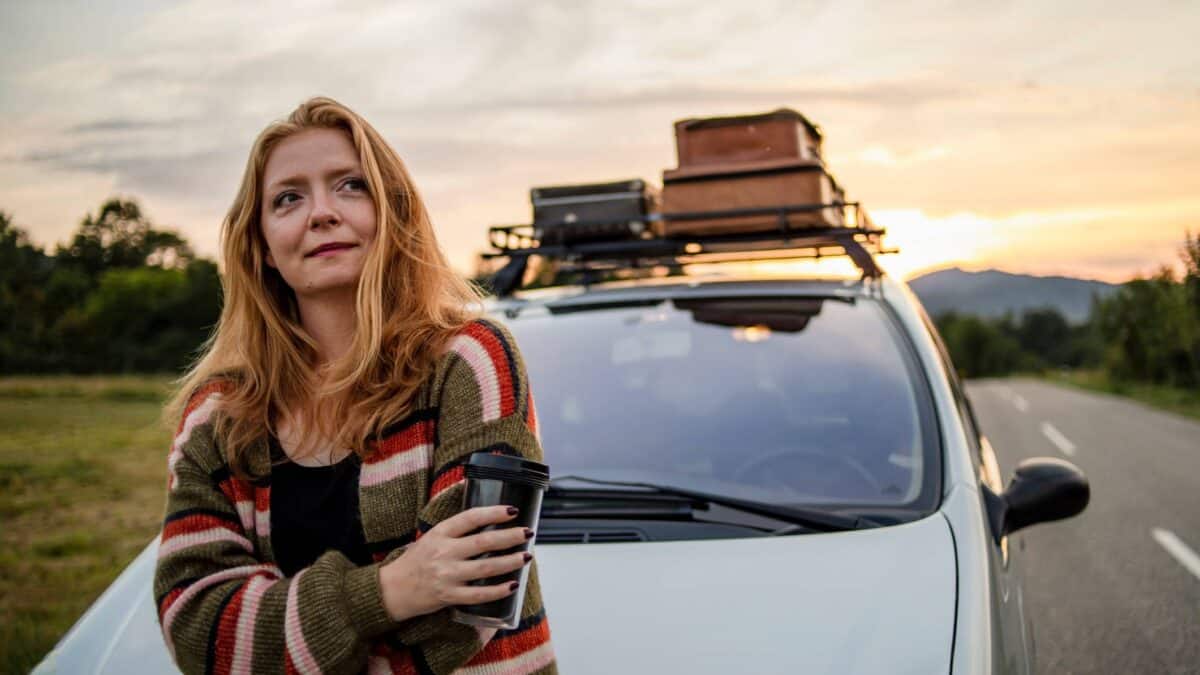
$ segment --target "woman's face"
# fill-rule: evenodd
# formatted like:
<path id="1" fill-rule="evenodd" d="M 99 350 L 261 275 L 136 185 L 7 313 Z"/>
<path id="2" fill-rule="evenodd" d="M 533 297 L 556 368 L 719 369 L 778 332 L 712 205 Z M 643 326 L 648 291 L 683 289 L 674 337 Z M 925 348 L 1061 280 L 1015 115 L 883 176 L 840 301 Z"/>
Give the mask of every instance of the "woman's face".
<path id="1" fill-rule="evenodd" d="M 263 177 L 263 201 L 260 206 L 262 230 L 268 249 L 266 263 L 277 270 L 299 299 L 356 290 L 367 252 L 376 235 L 377 223 L 376 210 L 354 146 L 347 132 L 334 129 L 308 129 L 295 134 L 278 143 L 267 157 Z"/>

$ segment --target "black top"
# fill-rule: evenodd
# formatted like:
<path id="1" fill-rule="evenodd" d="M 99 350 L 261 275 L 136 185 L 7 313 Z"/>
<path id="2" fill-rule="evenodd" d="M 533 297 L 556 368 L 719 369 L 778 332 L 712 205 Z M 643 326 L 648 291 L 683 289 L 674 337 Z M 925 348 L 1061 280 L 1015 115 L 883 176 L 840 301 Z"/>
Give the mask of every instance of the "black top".
<path id="1" fill-rule="evenodd" d="M 283 451 L 276 438 L 269 438 L 272 461 L 270 502 L 271 524 L 271 543 L 276 563 L 288 578 L 314 563 L 321 554 L 331 549 L 339 550 L 354 564 L 361 566 L 372 562 L 366 545 L 359 515 L 358 482 L 361 461 L 353 452 L 336 464 L 324 466 L 304 466 L 292 462 Z"/>

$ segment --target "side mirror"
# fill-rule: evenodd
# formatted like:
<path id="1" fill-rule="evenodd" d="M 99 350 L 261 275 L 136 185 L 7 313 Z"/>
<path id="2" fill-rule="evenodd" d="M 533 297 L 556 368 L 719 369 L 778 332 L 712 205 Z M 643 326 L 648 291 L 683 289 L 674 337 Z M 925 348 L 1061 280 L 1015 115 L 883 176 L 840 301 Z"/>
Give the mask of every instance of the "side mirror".
<path id="1" fill-rule="evenodd" d="M 1001 495 L 997 495 L 985 486 L 982 487 L 993 537 L 997 543 L 1006 535 L 1034 524 L 1064 519 L 1076 515 L 1085 509 L 1090 500 L 1090 486 L 1082 471 L 1072 464 L 1058 458 L 1033 458 L 1021 462 L 1016 469 L 1013 480 Z"/>

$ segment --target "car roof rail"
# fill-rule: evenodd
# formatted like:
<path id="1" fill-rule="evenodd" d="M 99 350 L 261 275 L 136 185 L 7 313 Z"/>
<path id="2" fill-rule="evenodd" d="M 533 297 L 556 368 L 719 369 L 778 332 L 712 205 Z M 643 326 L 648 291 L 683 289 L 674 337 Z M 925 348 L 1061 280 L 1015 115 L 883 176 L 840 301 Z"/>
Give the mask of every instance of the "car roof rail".
<path id="1" fill-rule="evenodd" d="M 777 217 L 777 227 L 771 230 L 711 235 L 654 236 L 649 227 L 637 239 L 575 241 L 543 244 L 536 238 L 534 224 L 491 225 L 488 235 L 493 250 L 479 254 L 483 260 L 507 258 L 508 262 L 491 276 L 490 285 L 498 297 L 507 297 L 522 287 L 530 255 L 558 263 L 554 285 L 562 285 L 559 279 L 581 274 L 580 284 L 588 285 L 615 271 L 658 267 L 681 268 L 682 264 L 760 261 L 845 255 L 862 271 L 863 278 L 878 278 L 882 273 L 873 256 L 899 251 L 884 246 L 882 238 L 886 230 L 873 224 L 858 202 L 839 202 L 804 204 L 680 213 L 650 213 L 643 218 L 645 222 L 703 220 L 772 215 Z M 790 216 L 821 211 L 829 208 L 845 208 L 847 217 L 844 226 L 817 227 L 793 224 Z M 601 225 L 610 223 L 577 223 L 573 225 Z"/>

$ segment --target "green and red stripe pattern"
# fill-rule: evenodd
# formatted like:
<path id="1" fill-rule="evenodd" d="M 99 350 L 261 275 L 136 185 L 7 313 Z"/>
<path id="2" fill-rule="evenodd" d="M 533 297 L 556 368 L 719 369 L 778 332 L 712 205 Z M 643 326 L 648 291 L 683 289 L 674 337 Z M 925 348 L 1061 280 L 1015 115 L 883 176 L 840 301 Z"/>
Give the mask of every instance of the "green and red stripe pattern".
<path id="1" fill-rule="evenodd" d="M 453 339 L 432 376 L 418 393 L 416 411 L 391 425 L 363 462 L 359 485 L 360 522 L 376 563 L 358 568 L 337 551 L 327 551 L 312 565 L 288 579 L 275 565 L 270 543 L 270 475 L 249 482 L 233 476 L 214 438 L 214 426 L 228 381 L 214 382 L 193 394 L 168 454 L 168 496 L 154 584 L 160 622 L 168 648 L 185 673 L 463 673 L 471 675 L 517 675 L 558 672 L 534 561 L 518 627 L 497 632 L 485 645 L 477 629 L 450 621 L 450 609 L 400 622 L 391 621 L 383 607 L 377 569 L 402 553 L 404 547 L 437 523 L 461 510 L 464 481 L 461 463 L 474 451 L 501 452 L 543 461 L 534 406 L 521 354 L 506 327 L 488 318 L 470 323 Z M 269 466 L 264 442 L 250 466 Z"/>

